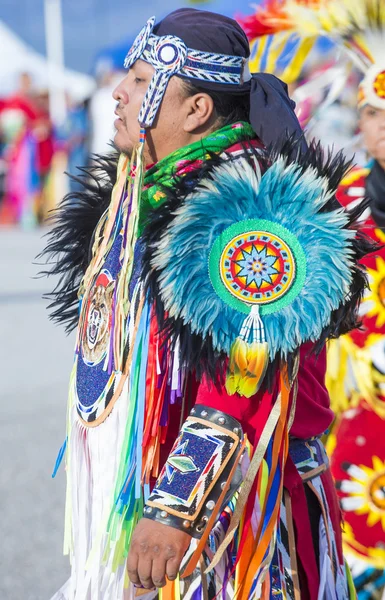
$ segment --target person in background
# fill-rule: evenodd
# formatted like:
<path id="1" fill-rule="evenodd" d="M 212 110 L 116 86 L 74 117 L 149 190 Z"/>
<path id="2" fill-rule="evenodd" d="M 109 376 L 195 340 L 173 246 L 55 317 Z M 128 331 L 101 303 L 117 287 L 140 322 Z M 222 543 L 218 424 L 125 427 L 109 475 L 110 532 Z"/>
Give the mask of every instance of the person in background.
<path id="1" fill-rule="evenodd" d="M 0 128 L 2 140 L 2 151 L 4 171 L 4 193 L 3 200 L 0 210 L 0 222 L 8 224 L 20 223 L 27 227 L 32 226 L 37 223 L 36 202 L 39 186 L 37 171 L 38 154 L 36 141 L 32 133 L 34 127 L 38 120 L 39 112 L 34 100 L 34 90 L 31 78 L 28 73 L 21 73 L 18 90 L 8 98 L 3 99 L 2 106 L 0 110 Z"/>
<path id="2" fill-rule="evenodd" d="M 337 199 L 352 214 L 360 207 L 365 210 L 361 218 L 360 236 L 371 239 L 376 250 L 361 260 L 361 268 L 368 271 L 369 285 L 360 307 L 361 327 L 329 344 L 327 386 L 330 394 L 332 407 L 338 416 L 336 424 L 328 439 L 327 449 L 330 455 L 331 469 L 337 488 L 344 520 L 343 542 L 345 554 L 352 569 L 355 585 L 360 599 L 379 598 L 384 594 L 385 575 L 385 453 L 384 436 L 385 414 L 385 257 L 383 246 L 385 239 L 385 64 L 383 50 L 385 46 L 385 14 L 382 0 L 358 0 L 354 3 L 337 0 L 305 4 L 299 0 L 279 4 L 280 15 L 273 14 L 275 3 L 267 0 L 254 18 L 250 20 L 250 27 L 263 34 L 262 26 L 272 26 L 275 37 L 273 48 L 284 48 L 283 41 L 286 37 L 297 37 L 297 50 L 291 57 L 291 76 L 307 57 L 307 50 L 322 36 L 329 38 L 341 52 L 338 62 L 324 73 L 328 76 L 343 63 L 343 54 L 361 73 L 357 102 L 359 126 L 370 162 L 366 168 L 356 168 L 347 174 L 338 190 Z M 344 71 L 336 82 L 340 86 L 342 98 L 348 73 L 346 63 Z"/>
<path id="3" fill-rule="evenodd" d="M 344 514 L 344 538 L 346 555 L 351 564 L 359 599 L 380 599 L 385 589 L 385 340 L 385 87 L 385 63 L 381 61 L 371 67 L 359 88 L 358 96 L 359 122 L 363 143 L 369 158 L 367 168 L 356 168 L 345 177 L 338 192 L 338 199 L 345 208 L 352 210 L 365 199 L 369 200 L 364 223 L 365 231 L 378 245 L 378 250 L 362 263 L 368 268 L 370 287 L 366 292 L 361 307 L 362 326 L 331 345 L 329 356 L 329 385 L 334 405 L 339 414 L 335 428 L 329 437 L 328 446 L 331 456 L 331 466 Z"/>
<path id="4" fill-rule="evenodd" d="M 79 103 L 72 102 L 69 96 L 67 98 L 67 117 L 65 122 L 56 133 L 57 133 L 58 144 L 65 150 L 67 157 L 67 165 L 66 170 L 70 175 L 75 176 L 70 178 L 69 183 L 71 192 L 79 191 L 82 187 L 80 182 L 75 179 L 80 174 L 77 168 L 79 165 L 87 166 L 89 162 L 90 152 L 89 144 L 90 140 L 89 106 L 90 100 Z"/>
<path id="5" fill-rule="evenodd" d="M 49 111 L 49 94 L 47 90 L 43 89 L 36 92 L 34 100 L 37 111 L 37 117 L 33 124 L 31 132 L 37 146 L 36 167 L 39 183 L 39 188 L 36 200 L 36 209 L 39 222 L 43 222 L 47 218 L 49 211 L 56 206 L 57 200 L 53 195 L 49 193 L 48 186 L 55 149 L 55 137 L 53 125 L 50 118 Z"/>

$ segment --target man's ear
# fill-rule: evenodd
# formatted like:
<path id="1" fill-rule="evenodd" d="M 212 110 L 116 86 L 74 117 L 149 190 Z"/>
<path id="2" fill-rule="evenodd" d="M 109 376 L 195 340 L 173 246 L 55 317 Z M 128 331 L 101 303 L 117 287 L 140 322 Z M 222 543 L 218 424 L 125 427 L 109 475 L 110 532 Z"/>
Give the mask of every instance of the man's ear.
<path id="1" fill-rule="evenodd" d="M 184 124 L 184 131 L 187 133 L 194 133 L 198 130 L 212 125 L 215 119 L 215 108 L 213 99 L 207 93 L 198 93 L 186 99 L 187 115 Z"/>

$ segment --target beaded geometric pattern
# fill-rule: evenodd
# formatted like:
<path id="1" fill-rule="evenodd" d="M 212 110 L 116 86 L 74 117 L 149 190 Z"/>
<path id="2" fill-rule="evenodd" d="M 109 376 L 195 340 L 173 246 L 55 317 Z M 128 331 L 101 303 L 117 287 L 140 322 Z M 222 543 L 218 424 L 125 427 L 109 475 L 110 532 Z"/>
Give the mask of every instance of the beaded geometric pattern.
<path id="1" fill-rule="evenodd" d="M 256 304 L 264 307 L 263 315 L 278 310 L 291 301 L 300 291 L 304 282 L 304 273 L 297 272 L 296 261 L 303 256 L 303 251 L 295 236 L 279 224 L 262 220 L 250 219 L 233 224 L 216 239 L 211 250 L 209 260 L 209 272 L 214 289 L 223 300 L 241 312 L 249 312 L 250 306 Z"/>
<path id="2" fill-rule="evenodd" d="M 122 240 L 121 229 L 121 222 L 119 219 L 114 231 L 115 237 L 112 246 L 105 259 L 102 269 L 94 281 L 88 297 L 83 330 L 80 339 L 79 347 L 75 357 L 76 364 L 74 386 L 74 395 L 78 414 L 85 425 L 89 424 L 91 426 L 103 416 L 113 397 L 121 375 L 114 369 L 109 370 L 107 366 L 111 342 L 111 329 L 114 308 L 113 298 L 120 265 L 120 256 Z"/>
<path id="3" fill-rule="evenodd" d="M 182 40 L 174 36 L 168 36 L 160 37 L 151 35 L 145 48 L 142 54 L 141 59 L 146 61 L 153 65 L 155 69 L 166 68 L 171 68 L 180 75 L 194 79 L 219 83 L 238 85 L 241 83 L 244 61 L 243 57 L 204 52 L 187 48 Z M 183 63 L 177 61 L 178 52 L 176 48 L 183 48 Z M 173 38 L 171 44 L 169 38 Z"/>
<path id="4" fill-rule="evenodd" d="M 180 434 L 159 477 L 155 487 L 147 502 L 148 506 L 164 509 L 171 514 L 193 521 L 199 513 L 206 497 L 218 480 L 223 470 L 236 449 L 239 438 L 235 433 L 203 419 L 193 417 L 189 417 L 183 426 Z"/>

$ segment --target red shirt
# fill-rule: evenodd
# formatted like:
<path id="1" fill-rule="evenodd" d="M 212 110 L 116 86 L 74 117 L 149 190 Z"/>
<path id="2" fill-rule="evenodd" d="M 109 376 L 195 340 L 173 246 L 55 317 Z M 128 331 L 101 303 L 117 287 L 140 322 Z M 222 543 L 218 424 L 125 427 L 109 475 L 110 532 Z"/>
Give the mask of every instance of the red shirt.
<path id="1" fill-rule="evenodd" d="M 329 396 L 325 384 L 326 360 L 326 349 L 317 357 L 309 354 L 313 344 L 308 343 L 302 346 L 300 353 L 300 364 L 298 376 L 298 392 L 295 416 L 290 435 L 296 437 L 304 439 L 323 434 L 329 427 L 334 417 L 334 413 L 330 408 Z M 229 396 L 224 388 L 220 391 L 207 382 L 202 382 L 198 389 L 196 402 L 222 411 L 233 416 L 240 422 L 251 443 L 254 443 L 254 437 L 258 415 L 258 409 L 261 399 L 261 395 L 257 394 L 251 398 L 242 397 L 238 395 Z"/>

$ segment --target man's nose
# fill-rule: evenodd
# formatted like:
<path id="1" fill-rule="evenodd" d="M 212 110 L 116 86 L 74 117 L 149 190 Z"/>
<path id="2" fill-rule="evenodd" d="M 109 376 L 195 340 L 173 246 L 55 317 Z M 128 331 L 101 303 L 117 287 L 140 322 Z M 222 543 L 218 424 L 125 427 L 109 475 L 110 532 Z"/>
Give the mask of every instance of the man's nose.
<path id="1" fill-rule="evenodd" d="M 117 86 L 113 91 L 112 96 L 114 100 L 119 101 L 118 88 Z"/>
<path id="2" fill-rule="evenodd" d="M 383 110 L 381 114 L 381 116 L 379 122 L 379 126 L 381 130 L 384 130 L 385 128 L 385 110 Z"/>
<path id="3" fill-rule="evenodd" d="M 121 98 L 120 87 L 120 83 L 114 90 L 112 94 L 113 99 L 119 102 Z"/>
<path id="4" fill-rule="evenodd" d="M 124 78 L 117 86 L 114 90 L 112 94 L 113 99 L 117 101 L 118 102 L 122 102 L 122 104 L 127 104 L 129 99 L 127 91 L 125 89 L 124 84 L 125 80 Z"/>

